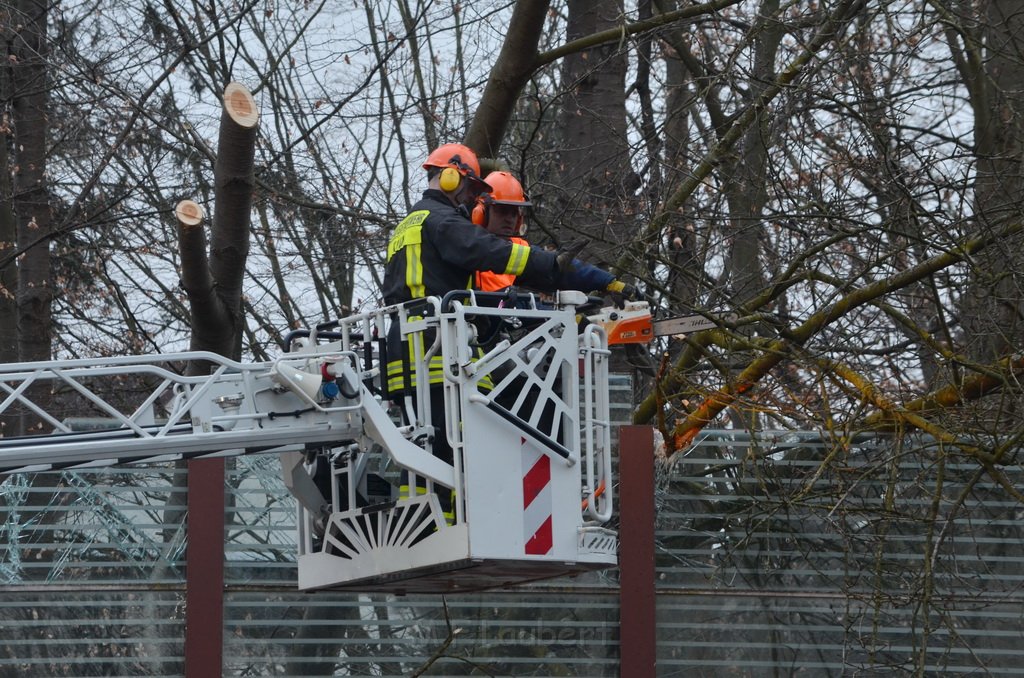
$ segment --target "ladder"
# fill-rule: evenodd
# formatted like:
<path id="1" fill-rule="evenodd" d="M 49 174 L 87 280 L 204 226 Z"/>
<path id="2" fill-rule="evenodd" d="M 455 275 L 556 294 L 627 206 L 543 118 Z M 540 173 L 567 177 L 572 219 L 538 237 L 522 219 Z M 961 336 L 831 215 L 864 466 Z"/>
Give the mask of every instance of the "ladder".
<path id="1" fill-rule="evenodd" d="M 480 590 L 615 566 L 618 538 L 606 526 L 613 508 L 606 338 L 600 326 L 577 327 L 576 310 L 588 300 L 580 293 L 559 293 L 548 307 L 532 295 L 475 294 L 467 291 L 342 318 L 289 336 L 287 350 L 274 360 L 247 364 L 202 352 L 0 365 L 0 417 L 27 411 L 52 430 L 44 435 L 0 438 L 0 473 L 85 469 L 105 465 L 259 453 L 279 453 L 285 484 L 297 500 L 299 588 L 346 589 L 400 593 Z M 400 357 L 404 368 L 400 389 L 389 388 L 388 365 Z M 446 436 L 454 454 L 450 463 L 431 453 L 438 436 Z M 200 359 L 211 367 L 208 375 L 184 376 L 183 365 Z M 431 416 L 431 396 L 443 392 L 443 416 Z M 415 489 L 407 495 L 398 491 L 398 483 Z"/>

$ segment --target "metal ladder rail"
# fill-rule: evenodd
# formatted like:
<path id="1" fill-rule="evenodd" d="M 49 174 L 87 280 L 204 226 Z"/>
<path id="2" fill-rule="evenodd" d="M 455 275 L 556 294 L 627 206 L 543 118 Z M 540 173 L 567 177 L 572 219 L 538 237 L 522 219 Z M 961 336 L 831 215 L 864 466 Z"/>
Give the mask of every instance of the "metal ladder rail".
<path id="1" fill-rule="evenodd" d="M 580 337 L 580 350 L 583 366 L 580 377 L 583 396 L 581 424 L 583 433 L 581 443 L 583 448 L 581 452 L 585 474 L 584 499 L 583 503 L 585 516 L 598 523 L 605 523 L 612 518 L 613 497 L 610 407 L 608 389 L 609 359 L 610 355 L 603 329 L 592 324 L 586 327 Z"/>
<path id="2" fill-rule="evenodd" d="M 191 352 L 158 355 L 0 365 L 0 391 L 8 395 L 0 405 L 0 415 L 18 404 L 42 416 L 56 428 L 55 434 L 0 439 L 0 473 L 52 470 L 144 461 L 162 461 L 201 456 L 239 454 L 294 448 L 308 442 L 328 442 L 358 434 L 358 422 L 345 421 L 345 415 L 358 409 L 358 405 L 337 407 L 316 419 L 294 415 L 297 399 L 283 390 L 275 395 L 270 363 L 239 363 L 208 352 Z M 85 404 L 109 415 L 115 429 L 78 433 L 29 398 L 30 386 L 47 382 L 69 386 Z M 110 401 L 101 392 L 102 384 L 130 377 L 156 379 L 142 405 L 126 407 Z M 205 359 L 217 366 L 211 375 L 184 376 L 166 368 L 166 363 Z M 167 420 L 158 424 L 153 410 L 160 399 L 171 399 Z M 245 401 L 238 413 L 221 405 L 217 401 L 237 394 Z M 284 412 L 276 413 L 271 406 L 260 411 L 253 402 L 258 394 L 266 395 L 269 405 L 280 405 Z M 288 421 L 267 425 L 278 414 L 289 417 Z"/>

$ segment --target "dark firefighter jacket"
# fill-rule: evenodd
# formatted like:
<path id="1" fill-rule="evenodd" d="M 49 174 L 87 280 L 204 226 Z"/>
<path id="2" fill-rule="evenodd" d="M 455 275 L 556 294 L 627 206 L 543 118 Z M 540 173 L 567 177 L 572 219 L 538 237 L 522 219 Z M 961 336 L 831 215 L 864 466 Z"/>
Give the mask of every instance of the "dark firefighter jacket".
<path id="1" fill-rule="evenodd" d="M 523 284 L 545 290 L 555 289 L 559 280 L 555 253 L 538 250 L 497 237 L 476 226 L 453 206 L 441 190 L 427 190 L 408 216 L 396 227 L 388 246 L 383 292 L 385 303 L 390 305 L 428 296 L 442 296 L 450 291 L 471 288 L 475 271 L 491 271 L 516 275 Z"/>
<path id="2" fill-rule="evenodd" d="M 544 291 L 553 291 L 561 286 L 565 289 L 583 289 L 584 284 L 594 283 L 588 289 L 604 289 L 612 279 L 611 275 L 592 266 L 585 266 L 577 272 L 559 275 L 556 253 L 530 247 L 498 237 L 475 225 L 449 201 L 443 192 L 430 188 L 396 228 L 389 243 L 383 286 L 384 302 L 389 305 L 432 296 L 442 297 L 450 291 L 472 288 L 476 270 L 515 275 L 517 283 Z M 411 345 L 399 346 L 396 322 L 393 329 L 388 338 L 388 391 L 398 393 L 415 384 L 404 368 L 403 353 L 413 355 L 417 348 Z M 441 356 L 435 356 L 430 363 L 430 383 L 443 383 Z M 418 350 L 428 349 L 432 337 L 414 337 L 421 345 Z"/>

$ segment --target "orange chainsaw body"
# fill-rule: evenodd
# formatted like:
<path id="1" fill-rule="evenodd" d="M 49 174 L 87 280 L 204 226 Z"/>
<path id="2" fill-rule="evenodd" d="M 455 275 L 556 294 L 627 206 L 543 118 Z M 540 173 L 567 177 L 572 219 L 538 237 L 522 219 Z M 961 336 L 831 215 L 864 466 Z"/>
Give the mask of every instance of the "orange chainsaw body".
<path id="1" fill-rule="evenodd" d="M 627 344 L 646 344 L 651 342 L 654 337 L 653 318 L 647 302 L 628 302 L 622 310 L 612 307 L 602 309 L 600 313 L 590 317 L 590 320 L 602 326 L 606 333 L 609 346 Z"/>

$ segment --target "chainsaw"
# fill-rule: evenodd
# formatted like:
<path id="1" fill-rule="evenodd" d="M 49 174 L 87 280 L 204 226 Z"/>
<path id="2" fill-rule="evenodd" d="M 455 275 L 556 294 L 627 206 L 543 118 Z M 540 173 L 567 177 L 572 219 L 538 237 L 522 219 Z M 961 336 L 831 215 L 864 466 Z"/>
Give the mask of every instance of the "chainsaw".
<path id="1" fill-rule="evenodd" d="M 735 322 L 736 313 L 730 313 L 720 318 L 703 315 L 694 315 L 654 320 L 648 302 L 644 301 L 625 302 L 624 309 L 611 306 L 602 308 L 599 312 L 588 317 L 590 321 L 603 327 L 606 333 L 609 346 L 629 344 L 648 344 L 656 337 L 669 336 L 683 336 L 697 332 L 718 327 L 724 322 Z"/>

